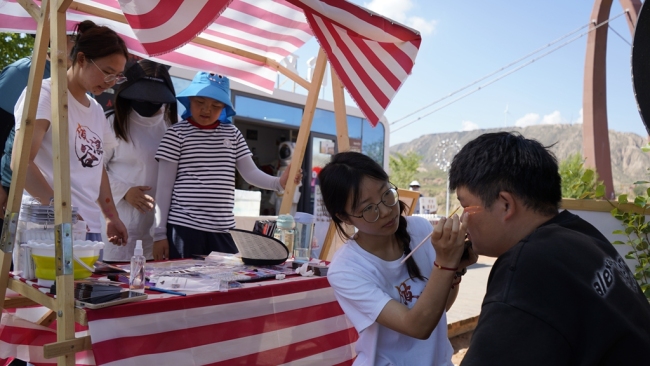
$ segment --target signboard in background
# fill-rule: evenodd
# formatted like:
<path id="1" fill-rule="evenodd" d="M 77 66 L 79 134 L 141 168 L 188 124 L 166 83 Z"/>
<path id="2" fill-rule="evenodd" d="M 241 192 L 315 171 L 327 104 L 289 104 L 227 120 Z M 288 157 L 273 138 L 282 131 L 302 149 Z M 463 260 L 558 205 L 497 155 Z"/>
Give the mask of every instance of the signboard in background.
<path id="1" fill-rule="evenodd" d="M 354 152 L 358 152 L 361 153 L 362 151 L 362 140 L 360 139 L 355 139 L 351 138 L 349 139 L 350 147 L 350 151 Z"/>

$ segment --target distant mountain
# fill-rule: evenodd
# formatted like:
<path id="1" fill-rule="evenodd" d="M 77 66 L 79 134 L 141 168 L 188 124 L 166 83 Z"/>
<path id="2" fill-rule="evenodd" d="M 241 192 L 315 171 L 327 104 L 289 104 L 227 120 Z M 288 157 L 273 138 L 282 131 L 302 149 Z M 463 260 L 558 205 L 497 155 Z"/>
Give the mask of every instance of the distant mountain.
<path id="1" fill-rule="evenodd" d="M 582 125 L 565 125 L 538 125 L 522 128 L 515 127 L 424 135 L 409 142 L 396 145 L 390 148 L 391 153 L 406 153 L 412 150 L 423 157 L 422 166 L 423 176 L 417 176 L 425 180 L 427 174 L 423 171 L 432 172 L 438 170 L 435 160 L 439 155 L 441 141 L 446 140 L 457 141 L 460 146 L 484 133 L 502 131 L 516 131 L 528 138 L 536 139 L 546 146 L 553 145 L 551 149 L 560 162 L 571 155 L 582 151 Z M 617 193 L 629 192 L 634 182 L 640 180 L 649 180 L 648 171 L 650 167 L 650 153 L 644 153 L 640 148 L 647 143 L 646 138 L 633 133 L 618 132 L 609 130 L 610 148 L 615 189 Z M 431 180 L 432 184 L 438 185 L 440 179 L 436 179 L 435 183 Z"/>

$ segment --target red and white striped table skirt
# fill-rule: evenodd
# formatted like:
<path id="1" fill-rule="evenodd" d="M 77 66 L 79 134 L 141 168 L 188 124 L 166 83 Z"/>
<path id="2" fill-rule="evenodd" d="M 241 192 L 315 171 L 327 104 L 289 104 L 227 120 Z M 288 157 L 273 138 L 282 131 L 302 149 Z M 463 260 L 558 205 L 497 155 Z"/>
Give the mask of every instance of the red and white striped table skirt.
<path id="1" fill-rule="evenodd" d="M 326 279 L 321 277 L 306 278 L 289 278 L 285 280 L 246 285 L 246 287 L 225 292 L 191 295 L 184 297 L 166 295 L 162 298 L 152 298 L 144 301 L 95 310 L 87 310 L 89 332 L 92 342 L 92 351 L 77 354 L 77 363 L 83 365 L 249 365 L 350 365 L 354 358 L 354 344 L 359 336 L 340 308 Z M 45 360 L 42 356 L 42 345 L 56 341 L 55 333 L 50 329 L 19 321 L 6 313 L 3 317 L 4 330 L 0 334 L 0 360 L 10 357 L 29 357 L 31 362 L 37 364 L 55 363 L 57 359 Z"/>

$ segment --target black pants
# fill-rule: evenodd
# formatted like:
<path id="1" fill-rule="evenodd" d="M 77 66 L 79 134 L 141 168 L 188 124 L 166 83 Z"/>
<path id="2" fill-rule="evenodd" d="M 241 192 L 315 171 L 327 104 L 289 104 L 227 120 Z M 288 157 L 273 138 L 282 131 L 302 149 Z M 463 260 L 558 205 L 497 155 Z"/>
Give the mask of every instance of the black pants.
<path id="1" fill-rule="evenodd" d="M 208 255 L 213 251 L 225 253 L 237 253 L 238 250 L 230 233 L 216 233 L 203 231 L 173 224 L 167 224 L 167 236 L 169 243 L 169 259 L 190 258 L 196 255 Z"/>

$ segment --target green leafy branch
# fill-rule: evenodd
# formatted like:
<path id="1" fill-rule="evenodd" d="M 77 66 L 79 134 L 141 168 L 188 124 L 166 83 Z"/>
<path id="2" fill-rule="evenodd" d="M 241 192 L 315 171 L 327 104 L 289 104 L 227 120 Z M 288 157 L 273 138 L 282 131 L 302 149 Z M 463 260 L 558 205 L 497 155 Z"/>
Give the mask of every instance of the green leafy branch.
<path id="1" fill-rule="evenodd" d="M 626 259 L 636 260 L 634 273 L 633 274 L 646 298 L 650 299 L 650 242 L 649 238 L 650 230 L 650 223 L 646 222 L 646 214 L 650 206 L 650 188 L 647 188 L 639 195 L 635 197 L 632 203 L 637 209 L 633 210 L 624 210 L 620 208 L 629 203 L 627 194 L 619 195 L 617 199 L 619 206 L 614 205 L 611 201 L 607 200 L 613 207 L 611 212 L 612 216 L 621 222 L 623 229 L 613 231 L 613 234 L 622 235 L 626 237 L 625 241 L 616 240 L 612 244 L 618 245 L 626 245 L 633 249 L 625 255 Z M 604 186 L 601 190 L 597 189 L 594 195 L 597 199 L 604 197 Z M 638 181 L 633 184 L 640 186 L 650 184 L 650 181 Z M 641 148 L 645 152 L 650 151 L 650 144 Z M 598 188 L 603 185 L 601 183 Z"/>

